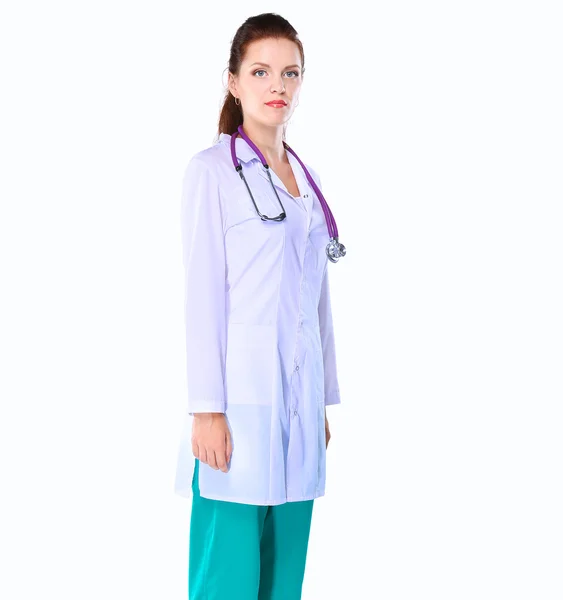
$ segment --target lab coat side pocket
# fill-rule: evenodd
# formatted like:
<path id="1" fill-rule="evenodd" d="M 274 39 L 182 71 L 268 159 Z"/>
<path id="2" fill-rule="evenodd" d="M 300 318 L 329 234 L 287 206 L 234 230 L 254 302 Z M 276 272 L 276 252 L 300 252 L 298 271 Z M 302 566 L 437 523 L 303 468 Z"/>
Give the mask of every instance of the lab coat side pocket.
<path id="1" fill-rule="evenodd" d="M 271 405 L 274 376 L 275 342 L 275 325 L 236 323 L 228 323 L 227 346 L 225 372 L 225 384 L 227 400 L 227 408 L 231 404 Z"/>

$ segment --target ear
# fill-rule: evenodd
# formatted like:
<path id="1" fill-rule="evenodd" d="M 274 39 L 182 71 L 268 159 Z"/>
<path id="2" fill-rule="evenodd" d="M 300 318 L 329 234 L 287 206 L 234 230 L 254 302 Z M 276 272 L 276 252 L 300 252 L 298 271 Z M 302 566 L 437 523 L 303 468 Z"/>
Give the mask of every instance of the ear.
<path id="1" fill-rule="evenodd" d="M 229 71 L 228 78 L 228 88 L 231 94 L 235 97 L 239 96 L 238 95 L 237 93 L 236 82 L 233 75 Z"/>

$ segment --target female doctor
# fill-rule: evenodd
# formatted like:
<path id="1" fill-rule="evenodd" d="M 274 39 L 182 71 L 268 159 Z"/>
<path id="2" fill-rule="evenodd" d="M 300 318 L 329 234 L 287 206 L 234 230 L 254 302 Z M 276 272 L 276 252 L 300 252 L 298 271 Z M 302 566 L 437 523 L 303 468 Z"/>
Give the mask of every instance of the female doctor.
<path id="1" fill-rule="evenodd" d="M 182 196 L 182 236 L 185 273 L 185 313 L 188 391 L 188 404 L 177 466 L 175 493 L 188 497 L 193 493 L 189 556 L 189 599 L 198 600 L 299 600 L 301 595 L 314 499 L 324 495 L 326 450 L 330 436 L 325 406 L 340 403 L 327 265 L 346 253 L 344 247 L 328 234 L 336 227 L 321 191 L 319 176 L 285 144 L 285 126 L 297 105 L 303 80 L 304 62 L 303 47 L 294 28 L 278 14 L 268 13 L 249 18 L 236 32 L 230 52 L 228 89 L 220 117 L 218 142 L 192 156 L 185 171 Z"/>

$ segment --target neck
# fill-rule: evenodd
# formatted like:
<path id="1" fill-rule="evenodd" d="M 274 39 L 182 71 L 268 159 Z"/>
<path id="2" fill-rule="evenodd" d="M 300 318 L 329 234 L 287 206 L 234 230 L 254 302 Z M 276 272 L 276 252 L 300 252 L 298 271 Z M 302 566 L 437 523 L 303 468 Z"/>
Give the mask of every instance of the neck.
<path id="1" fill-rule="evenodd" d="M 263 155 L 269 165 L 274 165 L 288 162 L 285 148 L 283 146 L 283 126 L 266 127 L 246 119 L 242 126 L 245 133 L 258 148 Z"/>

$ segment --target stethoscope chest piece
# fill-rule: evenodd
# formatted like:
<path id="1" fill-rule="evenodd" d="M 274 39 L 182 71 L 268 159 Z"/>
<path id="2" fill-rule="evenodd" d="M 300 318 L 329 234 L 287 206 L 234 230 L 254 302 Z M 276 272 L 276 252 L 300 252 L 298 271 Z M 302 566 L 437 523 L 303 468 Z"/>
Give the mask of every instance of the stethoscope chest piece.
<path id="1" fill-rule="evenodd" d="M 332 238 L 329 242 L 326 247 L 326 251 L 328 258 L 331 262 L 335 263 L 342 257 L 346 255 L 346 249 L 344 245 L 338 241 L 338 238 Z"/>

